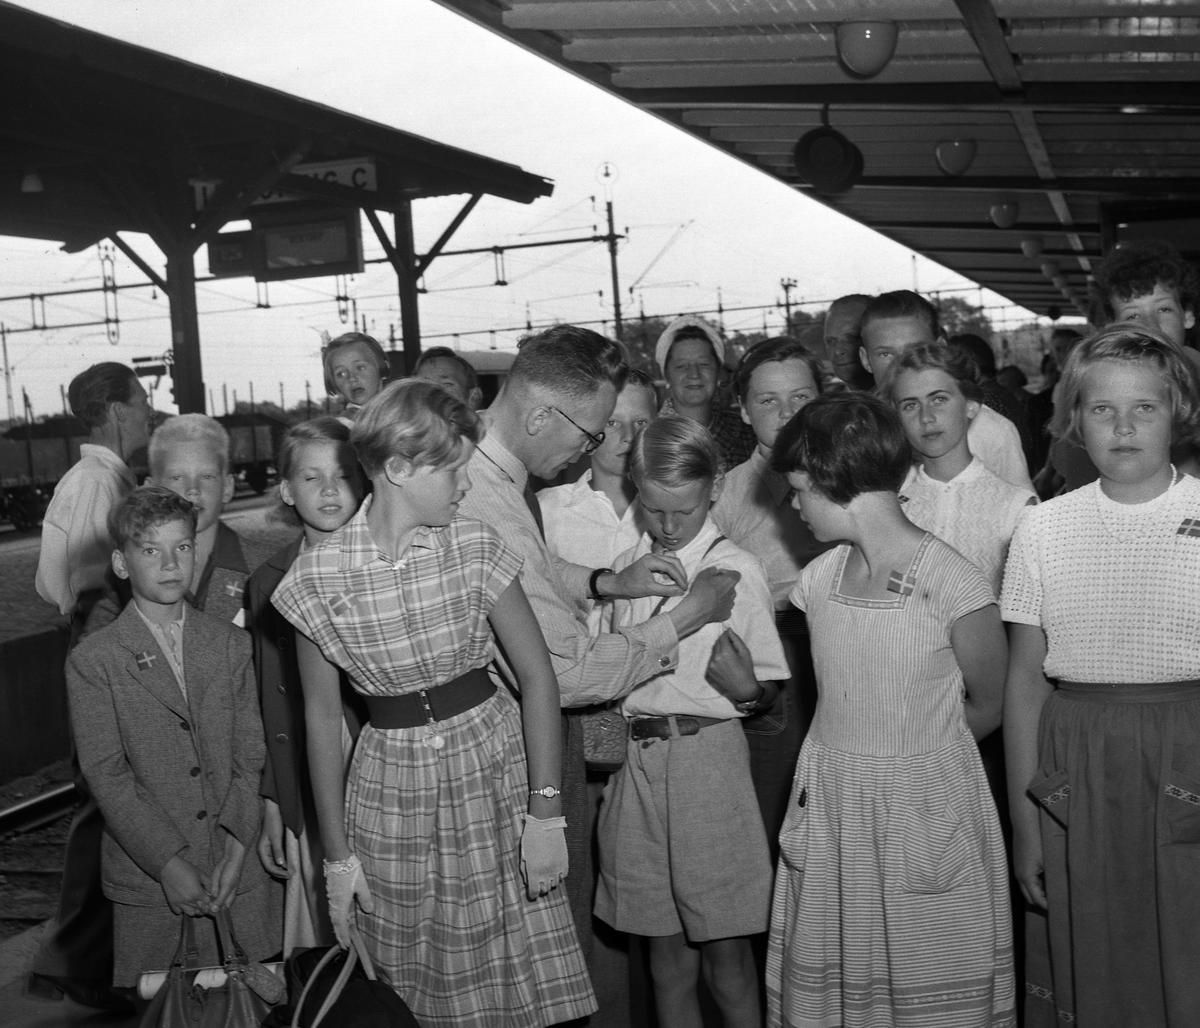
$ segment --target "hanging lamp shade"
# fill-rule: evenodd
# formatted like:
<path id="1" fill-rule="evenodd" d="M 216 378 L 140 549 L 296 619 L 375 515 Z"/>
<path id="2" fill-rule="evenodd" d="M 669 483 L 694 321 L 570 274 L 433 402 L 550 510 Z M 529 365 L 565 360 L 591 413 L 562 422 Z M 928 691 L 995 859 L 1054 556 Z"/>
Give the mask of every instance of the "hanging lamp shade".
<path id="1" fill-rule="evenodd" d="M 1040 269 L 1047 278 L 1053 280 L 1055 276 L 1060 275 L 1060 267 L 1056 261 L 1047 259 L 1041 262 Z"/>
<path id="2" fill-rule="evenodd" d="M 1011 228 L 1017 221 L 1020 211 L 1019 203 L 1015 200 L 1000 202 L 992 205 L 989 212 L 991 221 L 997 228 L 1004 229 Z"/>
<path id="3" fill-rule="evenodd" d="M 862 175 L 864 162 L 861 150 L 842 134 L 826 125 L 809 131 L 802 136 L 795 146 L 793 154 L 794 164 L 799 175 L 819 191 L 830 193 L 844 192 L 852 187 Z"/>
<path id="4" fill-rule="evenodd" d="M 1034 259 L 1040 256 L 1043 251 L 1043 239 L 1039 236 L 1027 236 L 1021 240 L 1021 250 L 1024 256 L 1030 259 Z"/>
<path id="5" fill-rule="evenodd" d="M 890 61 L 895 51 L 898 37 L 898 25 L 892 21 L 852 21 L 838 24 L 836 30 L 836 40 L 839 57 L 847 70 L 858 77 L 871 78 L 878 74 Z"/>
<path id="6" fill-rule="evenodd" d="M 938 165 L 944 173 L 950 176 L 959 176 L 963 174 L 971 167 L 977 152 L 977 141 L 971 137 L 962 139 L 942 140 L 936 145 L 935 154 Z"/>

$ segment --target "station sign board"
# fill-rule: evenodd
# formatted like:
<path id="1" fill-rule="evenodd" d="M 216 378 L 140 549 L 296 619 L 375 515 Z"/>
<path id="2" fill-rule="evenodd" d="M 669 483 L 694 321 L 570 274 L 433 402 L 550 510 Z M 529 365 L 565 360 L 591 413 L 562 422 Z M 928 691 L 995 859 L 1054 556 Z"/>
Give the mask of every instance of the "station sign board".
<path id="1" fill-rule="evenodd" d="M 297 278 L 362 273 L 364 264 L 359 210 L 334 207 L 309 208 L 300 210 L 272 212 L 268 215 L 252 216 L 252 228 L 248 231 L 218 234 L 208 245 L 210 274 L 219 277 L 253 276 L 257 281 L 279 281 Z"/>
<path id="2" fill-rule="evenodd" d="M 319 181 L 367 192 L 378 192 L 378 179 L 375 157 L 365 157 L 298 164 L 291 169 L 292 174 L 315 179 Z M 195 208 L 197 212 L 203 211 L 223 181 L 216 178 L 195 178 L 188 180 L 193 187 Z M 261 193 L 252 203 L 252 207 L 293 201 L 296 196 L 273 188 Z"/>

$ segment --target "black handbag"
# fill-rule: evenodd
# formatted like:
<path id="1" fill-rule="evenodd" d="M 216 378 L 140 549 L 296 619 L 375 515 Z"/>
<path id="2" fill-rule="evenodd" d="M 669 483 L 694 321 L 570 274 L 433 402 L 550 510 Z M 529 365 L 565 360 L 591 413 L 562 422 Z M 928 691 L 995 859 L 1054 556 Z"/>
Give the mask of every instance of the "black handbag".
<path id="1" fill-rule="evenodd" d="M 421 1028 L 407 1005 L 390 985 L 379 980 L 357 929 L 351 926 L 351 948 L 347 951 L 338 946 L 297 951 L 287 962 L 291 995 L 297 997 L 289 1022 L 280 1018 L 284 1011 L 278 1009 L 265 1024 L 288 1028 L 318 1028 L 323 1024 L 341 1028 Z"/>
<path id="2" fill-rule="evenodd" d="M 224 965 L 226 982 L 213 988 L 198 987 L 195 983 L 199 960 L 193 918 L 183 914 L 179 944 L 164 982 L 139 1021 L 139 1028 L 258 1028 L 273 1003 L 283 997 L 283 983 L 263 967 L 248 960 L 233 936 L 231 922 L 227 911 L 221 909 L 215 919 Z"/>

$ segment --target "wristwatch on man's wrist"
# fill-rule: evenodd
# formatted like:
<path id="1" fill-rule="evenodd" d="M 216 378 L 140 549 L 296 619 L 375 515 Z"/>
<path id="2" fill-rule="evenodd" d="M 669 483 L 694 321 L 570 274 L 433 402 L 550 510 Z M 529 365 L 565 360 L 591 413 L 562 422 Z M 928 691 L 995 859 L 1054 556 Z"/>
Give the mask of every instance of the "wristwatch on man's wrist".
<path id="1" fill-rule="evenodd" d="M 597 602 L 604 602 L 605 597 L 598 592 L 598 582 L 602 575 L 614 573 L 612 568 L 598 568 L 593 571 L 589 578 L 588 587 L 590 598 Z"/>

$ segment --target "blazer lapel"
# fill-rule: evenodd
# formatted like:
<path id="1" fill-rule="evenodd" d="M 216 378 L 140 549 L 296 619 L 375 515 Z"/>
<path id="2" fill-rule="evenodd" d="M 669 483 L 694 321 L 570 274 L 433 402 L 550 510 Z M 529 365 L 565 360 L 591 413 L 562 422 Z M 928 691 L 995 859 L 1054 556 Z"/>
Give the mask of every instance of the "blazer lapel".
<path id="1" fill-rule="evenodd" d="M 132 677 L 173 712 L 184 719 L 190 719 L 188 704 L 169 665 L 168 660 L 157 641 L 136 610 L 133 600 L 124 609 L 117 622 L 121 643 L 128 653 L 127 670 Z"/>

